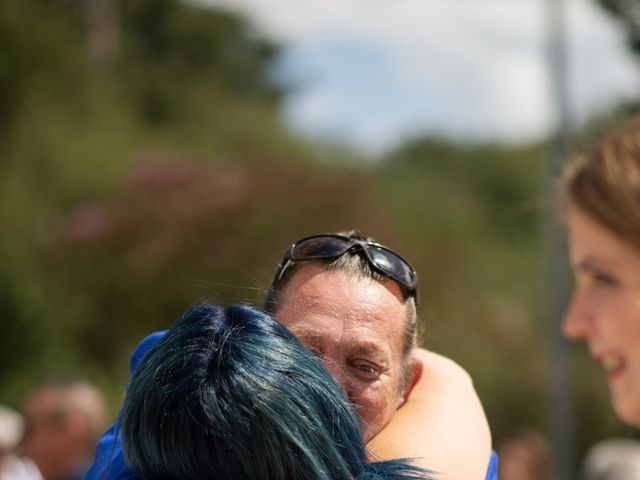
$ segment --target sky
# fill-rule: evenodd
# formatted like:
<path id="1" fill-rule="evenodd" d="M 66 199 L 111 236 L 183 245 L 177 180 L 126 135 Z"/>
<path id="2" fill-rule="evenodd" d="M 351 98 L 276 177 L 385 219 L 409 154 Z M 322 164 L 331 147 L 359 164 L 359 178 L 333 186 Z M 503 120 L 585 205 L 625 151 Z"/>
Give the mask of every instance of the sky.
<path id="1" fill-rule="evenodd" d="M 283 54 L 277 65 L 277 77 L 295 88 L 283 107 L 283 119 L 296 131 L 313 138 L 328 139 L 350 146 L 366 154 L 380 154 L 413 135 L 430 132 L 477 140 L 528 141 L 548 133 L 555 124 L 557 110 L 550 86 L 546 37 L 549 2 L 561 0 L 199 0 L 206 4 L 226 7 L 246 15 L 260 33 L 283 45 Z M 640 61 L 634 59 L 625 47 L 624 31 L 616 22 L 597 7 L 595 0 L 566 0 L 568 64 L 569 115 L 576 124 L 588 116 L 640 91 Z"/>

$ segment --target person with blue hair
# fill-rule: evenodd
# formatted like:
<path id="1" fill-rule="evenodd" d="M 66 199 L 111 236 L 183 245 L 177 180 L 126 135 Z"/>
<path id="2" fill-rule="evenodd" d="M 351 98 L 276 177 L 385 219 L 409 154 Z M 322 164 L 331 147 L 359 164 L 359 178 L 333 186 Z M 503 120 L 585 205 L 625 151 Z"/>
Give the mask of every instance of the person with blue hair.
<path id="1" fill-rule="evenodd" d="M 324 480 L 425 479 L 434 478 L 430 473 L 401 460 L 368 462 L 360 424 L 343 392 L 317 358 L 299 342 L 297 338 L 273 318 L 252 308 L 240 305 L 223 308 L 204 303 L 188 310 L 164 336 L 152 345 L 133 373 L 122 408 L 121 423 L 124 456 L 133 470 L 142 480 L 268 479 Z"/>

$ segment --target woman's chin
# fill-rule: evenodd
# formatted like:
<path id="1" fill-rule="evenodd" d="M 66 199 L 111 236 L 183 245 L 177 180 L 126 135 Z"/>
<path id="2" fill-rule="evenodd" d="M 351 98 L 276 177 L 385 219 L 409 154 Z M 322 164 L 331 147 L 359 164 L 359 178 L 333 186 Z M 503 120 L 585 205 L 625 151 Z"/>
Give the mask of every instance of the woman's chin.
<path id="1" fill-rule="evenodd" d="M 627 398 L 623 399 L 617 399 L 612 397 L 614 411 L 620 419 L 629 424 L 636 426 L 640 426 L 640 398 L 636 399 L 631 399 Z"/>

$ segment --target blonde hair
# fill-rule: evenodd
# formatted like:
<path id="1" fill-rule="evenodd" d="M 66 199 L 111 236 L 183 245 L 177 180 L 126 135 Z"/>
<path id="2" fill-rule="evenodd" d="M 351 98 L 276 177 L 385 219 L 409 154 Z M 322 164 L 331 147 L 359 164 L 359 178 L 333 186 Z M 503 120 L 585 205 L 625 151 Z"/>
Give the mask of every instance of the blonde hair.
<path id="1" fill-rule="evenodd" d="M 640 249 L 640 116 L 609 132 L 605 133 L 594 147 L 566 167 L 563 177 L 564 204 L 578 208 L 635 248 Z"/>

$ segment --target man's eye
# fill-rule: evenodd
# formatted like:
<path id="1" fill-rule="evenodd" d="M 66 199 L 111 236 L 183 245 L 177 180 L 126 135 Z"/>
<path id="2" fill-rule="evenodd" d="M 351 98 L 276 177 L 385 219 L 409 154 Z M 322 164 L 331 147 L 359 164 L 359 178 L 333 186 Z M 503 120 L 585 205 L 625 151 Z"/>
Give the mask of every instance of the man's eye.
<path id="1" fill-rule="evenodd" d="M 365 380 L 374 380 L 378 378 L 382 372 L 380 368 L 368 362 L 362 361 L 356 361 L 351 363 L 351 367 L 355 369 L 357 375 L 361 378 Z"/>
<path id="2" fill-rule="evenodd" d="M 324 356 L 323 352 L 318 348 L 314 347 L 309 348 L 309 349 L 313 355 L 314 355 L 320 359 L 322 359 Z"/>

